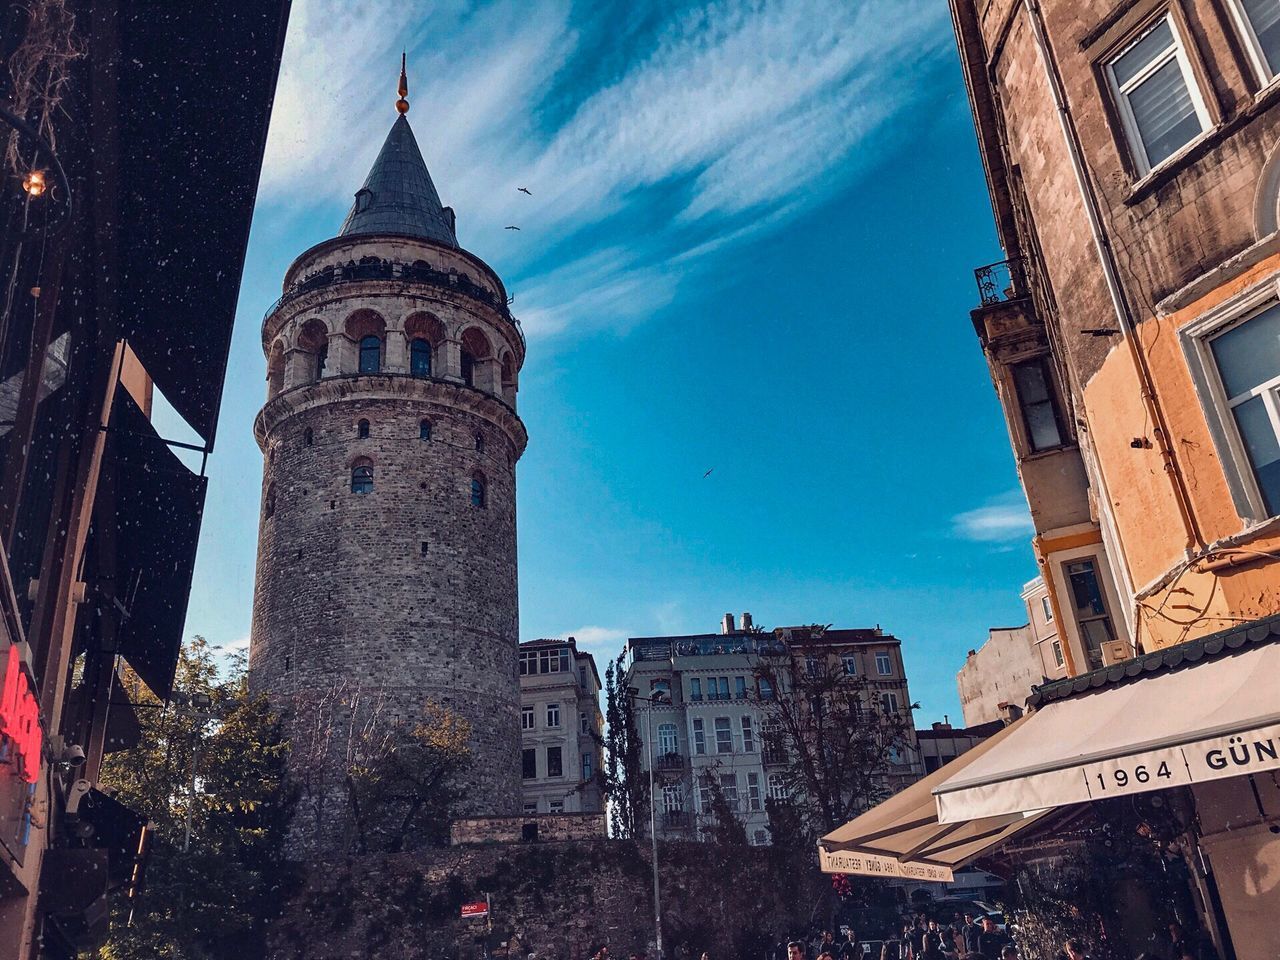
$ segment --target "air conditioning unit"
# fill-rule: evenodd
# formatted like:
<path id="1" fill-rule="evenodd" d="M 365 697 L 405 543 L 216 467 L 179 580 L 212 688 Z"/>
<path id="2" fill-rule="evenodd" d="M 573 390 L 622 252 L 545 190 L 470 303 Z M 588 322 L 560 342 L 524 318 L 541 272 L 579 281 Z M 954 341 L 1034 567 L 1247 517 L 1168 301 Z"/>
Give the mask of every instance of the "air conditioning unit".
<path id="1" fill-rule="evenodd" d="M 1112 640 L 1101 644 L 1102 661 L 1104 666 L 1110 666 L 1132 658 L 1133 654 L 1131 646 L 1127 640 Z"/>

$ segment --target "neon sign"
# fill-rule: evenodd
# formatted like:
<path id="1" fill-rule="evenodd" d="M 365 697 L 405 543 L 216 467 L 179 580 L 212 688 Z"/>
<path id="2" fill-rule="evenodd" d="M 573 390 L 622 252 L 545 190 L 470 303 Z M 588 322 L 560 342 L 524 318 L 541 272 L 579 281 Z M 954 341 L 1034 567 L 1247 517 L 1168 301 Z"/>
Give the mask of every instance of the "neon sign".
<path id="1" fill-rule="evenodd" d="M 20 776 L 27 783 L 38 782 L 42 739 L 42 732 L 39 720 L 39 706 L 31 683 L 23 669 L 16 645 L 10 645 L 6 659 L 0 695 L 0 761 L 7 762 L 13 761 Z"/>

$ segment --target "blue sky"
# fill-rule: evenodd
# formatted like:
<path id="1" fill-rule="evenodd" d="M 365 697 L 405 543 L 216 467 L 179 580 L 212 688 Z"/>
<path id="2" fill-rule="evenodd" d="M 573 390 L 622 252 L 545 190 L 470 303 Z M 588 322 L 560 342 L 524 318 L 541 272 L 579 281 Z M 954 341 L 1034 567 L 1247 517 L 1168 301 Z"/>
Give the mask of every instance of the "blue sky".
<path id="1" fill-rule="evenodd" d="M 297 0 L 294 6 L 241 295 L 187 628 L 229 648 L 247 643 L 262 462 L 250 430 L 265 389 L 259 323 L 294 255 L 335 233 L 391 122 L 400 46 L 409 46 L 411 122 L 444 202 L 457 208 L 459 240 L 503 275 L 530 340 L 518 404 L 532 439 L 518 470 L 522 638 L 575 635 L 598 655 L 616 655 L 625 636 L 714 630 L 723 612 L 750 610 L 762 626 L 820 622 L 850 627 L 878 624 L 902 638 L 919 723 L 959 714 L 953 675 L 990 626 L 1024 622 L 1018 589 L 1036 573 L 1006 434 L 968 314 L 977 297 L 971 268 L 1000 257 L 943 0 L 799 0 L 700 4 L 600 2 L 397 3 Z"/>

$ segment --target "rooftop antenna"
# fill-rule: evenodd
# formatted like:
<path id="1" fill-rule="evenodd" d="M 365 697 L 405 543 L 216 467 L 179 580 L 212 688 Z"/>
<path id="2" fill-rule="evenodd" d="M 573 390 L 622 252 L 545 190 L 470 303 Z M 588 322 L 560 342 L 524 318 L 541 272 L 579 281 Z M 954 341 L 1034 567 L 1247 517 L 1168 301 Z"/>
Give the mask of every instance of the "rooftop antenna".
<path id="1" fill-rule="evenodd" d="M 409 104 L 407 99 L 408 87 L 406 69 L 406 52 L 402 51 L 402 66 L 399 79 L 398 90 L 399 98 L 396 102 L 396 109 L 402 115 L 407 114 L 409 108 Z"/>

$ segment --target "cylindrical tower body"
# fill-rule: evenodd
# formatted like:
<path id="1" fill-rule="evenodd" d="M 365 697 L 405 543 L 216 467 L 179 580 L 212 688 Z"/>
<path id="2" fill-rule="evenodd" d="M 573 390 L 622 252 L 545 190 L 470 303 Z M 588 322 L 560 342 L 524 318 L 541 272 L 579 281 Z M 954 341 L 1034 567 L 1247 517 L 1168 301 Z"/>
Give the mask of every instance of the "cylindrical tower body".
<path id="1" fill-rule="evenodd" d="M 519 811 L 518 620 L 514 467 L 528 439 L 513 407 L 525 345 L 500 280 L 481 260 L 444 242 L 401 235 L 357 234 L 326 241 L 303 254 L 288 271 L 284 296 L 263 319 L 263 346 L 268 358 L 268 399 L 254 425 L 265 463 L 250 659 L 251 686 L 284 712 L 294 746 L 290 771 L 303 788 L 290 842 L 294 854 L 321 854 L 340 849 L 341 768 L 353 746 L 349 716 L 377 709 L 384 723 L 414 721 L 428 702 L 443 705 L 470 721 L 472 757 L 459 814 L 514 815 Z"/>

